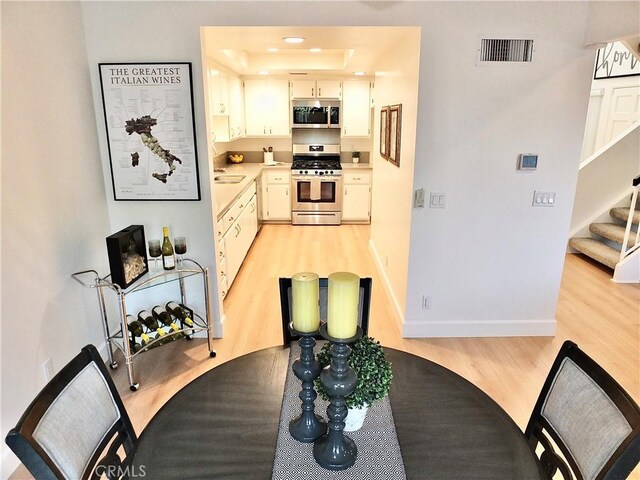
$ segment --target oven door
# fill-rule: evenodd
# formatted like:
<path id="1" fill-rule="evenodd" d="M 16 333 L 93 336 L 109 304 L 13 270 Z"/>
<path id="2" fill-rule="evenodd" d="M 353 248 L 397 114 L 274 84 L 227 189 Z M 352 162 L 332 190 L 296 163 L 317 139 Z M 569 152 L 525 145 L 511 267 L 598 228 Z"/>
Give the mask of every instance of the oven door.
<path id="1" fill-rule="evenodd" d="M 292 211 L 341 211 L 342 201 L 342 178 L 338 176 L 298 176 L 293 178 L 293 182 Z"/>

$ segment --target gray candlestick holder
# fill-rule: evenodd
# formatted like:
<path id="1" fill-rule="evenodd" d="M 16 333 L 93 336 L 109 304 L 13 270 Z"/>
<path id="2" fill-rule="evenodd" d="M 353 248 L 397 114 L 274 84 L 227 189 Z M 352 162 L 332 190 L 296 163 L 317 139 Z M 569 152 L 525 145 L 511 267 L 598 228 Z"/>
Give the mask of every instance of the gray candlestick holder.
<path id="1" fill-rule="evenodd" d="M 345 397 L 354 391 L 357 381 L 357 375 L 354 369 L 348 365 L 348 358 L 352 349 L 347 345 L 361 338 L 363 333 L 361 328 L 357 327 L 356 335 L 347 339 L 337 339 L 329 335 L 326 324 L 322 324 L 320 328 L 321 335 L 332 343 L 329 352 L 331 356 L 330 365 L 324 368 L 320 375 L 320 380 L 330 398 L 330 404 L 327 409 L 327 415 L 329 419 L 328 432 L 315 442 L 313 451 L 316 462 L 324 468 L 331 470 L 343 470 L 349 468 L 355 463 L 357 455 L 357 447 L 354 441 L 343 433 L 347 412 Z"/>
<path id="2" fill-rule="evenodd" d="M 300 442 L 311 443 L 326 433 L 327 429 L 327 423 L 323 418 L 315 414 L 315 401 L 317 394 L 313 386 L 315 379 L 320 375 L 321 367 L 314 355 L 313 348 L 316 343 L 314 336 L 319 332 L 300 332 L 294 329 L 291 322 L 289 328 L 292 334 L 300 336 L 299 343 L 301 350 L 300 358 L 294 362 L 292 369 L 297 378 L 301 380 L 303 386 L 298 396 L 302 401 L 302 413 L 297 417 L 290 421 L 289 426 L 289 431 L 292 437 Z"/>

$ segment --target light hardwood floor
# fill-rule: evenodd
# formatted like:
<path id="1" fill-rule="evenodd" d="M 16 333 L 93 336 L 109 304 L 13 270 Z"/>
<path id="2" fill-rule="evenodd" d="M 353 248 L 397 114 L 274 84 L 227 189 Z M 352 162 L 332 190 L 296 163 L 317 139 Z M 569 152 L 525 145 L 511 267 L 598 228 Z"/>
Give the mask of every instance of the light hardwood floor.
<path id="1" fill-rule="evenodd" d="M 224 303 L 226 318 L 224 338 L 216 341 L 217 357 L 209 360 L 205 339 L 178 341 L 142 355 L 134 365 L 141 389 L 134 393 L 129 392 L 124 366 L 113 373 L 137 432 L 141 431 L 158 409 L 183 386 L 207 370 L 246 353 L 282 343 L 279 299 L 277 278 L 301 271 L 315 271 L 323 277 L 334 271 L 345 270 L 373 278 L 373 293 L 369 334 L 387 346 L 410 352 L 438 363 L 458 373 L 486 392 L 524 429 L 535 401 L 554 358 L 564 340 L 572 339 L 608 370 L 636 398 L 640 402 L 640 285 L 613 284 L 610 272 L 580 257 L 567 254 L 557 310 L 558 329 L 555 337 L 403 339 L 392 315 L 391 305 L 368 251 L 369 227 L 361 225 L 344 225 L 340 227 L 295 227 L 288 225 L 266 225 L 256 239 Z M 636 469 L 632 478 L 640 478 L 640 470 Z"/>

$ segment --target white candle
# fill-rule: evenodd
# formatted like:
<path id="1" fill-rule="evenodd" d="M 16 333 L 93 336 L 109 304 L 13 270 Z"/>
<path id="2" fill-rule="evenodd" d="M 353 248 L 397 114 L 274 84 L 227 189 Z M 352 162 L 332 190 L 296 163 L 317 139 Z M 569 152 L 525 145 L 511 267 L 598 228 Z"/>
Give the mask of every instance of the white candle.
<path id="1" fill-rule="evenodd" d="M 348 272 L 337 272 L 329 275 L 328 280 L 328 313 L 327 324 L 328 334 L 332 337 L 341 339 L 350 338 L 356 334 L 357 329 L 359 290 L 359 278 L 356 274 Z"/>
<path id="2" fill-rule="evenodd" d="M 317 274 L 309 272 L 300 272 L 292 276 L 292 301 L 293 307 L 292 312 L 294 329 L 300 332 L 316 332 L 319 328 L 319 278 Z"/>

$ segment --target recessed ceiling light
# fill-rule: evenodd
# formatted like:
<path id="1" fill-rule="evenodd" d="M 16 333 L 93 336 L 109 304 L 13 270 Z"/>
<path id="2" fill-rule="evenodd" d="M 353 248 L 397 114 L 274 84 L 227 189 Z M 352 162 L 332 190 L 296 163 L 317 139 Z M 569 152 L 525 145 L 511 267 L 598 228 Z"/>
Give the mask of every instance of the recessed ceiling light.
<path id="1" fill-rule="evenodd" d="M 280 50 L 277 48 L 273 48 L 273 47 L 271 48 L 267 48 L 267 51 L 273 53 L 277 52 Z"/>
<path id="2" fill-rule="evenodd" d="M 301 37 L 284 37 L 283 39 L 286 43 L 297 44 L 301 43 L 305 41 L 305 38 Z"/>
<path id="3" fill-rule="evenodd" d="M 356 71 L 358 72 L 353 72 L 353 75 L 360 76 L 362 76 L 366 74 L 366 72 L 362 71 Z"/>
<path id="4" fill-rule="evenodd" d="M 258 74 L 261 75 L 268 75 L 269 73 L 270 72 L 265 70 L 262 70 L 258 71 Z"/>
<path id="5" fill-rule="evenodd" d="M 321 48 L 311 48 L 308 50 L 312 53 L 317 53 L 321 52 Z"/>

